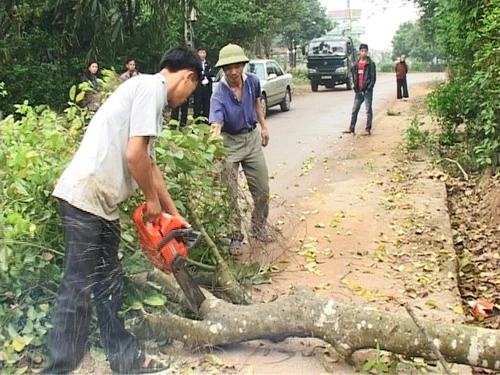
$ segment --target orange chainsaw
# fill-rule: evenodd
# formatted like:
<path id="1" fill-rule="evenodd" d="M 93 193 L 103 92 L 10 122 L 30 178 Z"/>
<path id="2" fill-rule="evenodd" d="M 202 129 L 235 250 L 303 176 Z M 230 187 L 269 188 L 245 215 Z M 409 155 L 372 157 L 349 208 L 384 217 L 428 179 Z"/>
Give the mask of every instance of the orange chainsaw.
<path id="1" fill-rule="evenodd" d="M 146 209 L 146 205 L 144 202 L 133 211 L 133 220 L 137 228 L 139 241 L 143 252 L 146 254 L 155 267 L 166 273 L 172 273 L 187 298 L 189 306 L 195 314 L 198 314 L 200 308 L 205 299 L 201 290 L 187 270 L 185 264 L 185 259 L 188 254 L 188 250 L 194 247 L 199 241 L 200 237 L 200 233 L 184 226 L 178 217 L 163 213 L 158 223 L 153 224 L 144 221 L 144 213 Z"/>

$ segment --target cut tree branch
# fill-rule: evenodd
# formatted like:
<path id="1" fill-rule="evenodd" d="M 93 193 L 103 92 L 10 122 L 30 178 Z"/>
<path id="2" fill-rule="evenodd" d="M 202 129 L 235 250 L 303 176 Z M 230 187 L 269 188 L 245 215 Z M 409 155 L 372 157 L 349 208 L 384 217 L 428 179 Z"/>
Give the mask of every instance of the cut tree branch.
<path id="1" fill-rule="evenodd" d="M 432 340 L 427 330 L 426 326 L 421 323 L 416 316 L 413 310 L 407 302 L 403 304 L 403 305 L 415 324 L 420 330 L 426 339 L 430 348 L 431 348 L 433 352 L 439 360 L 443 367 L 447 375 L 451 375 L 451 371 L 447 363 L 440 352 L 438 347 L 436 345 Z"/>
<path id="2" fill-rule="evenodd" d="M 201 321 L 183 318 L 171 313 L 165 313 L 160 316 L 147 315 L 141 323 L 132 329 L 137 336 L 158 336 L 167 334 L 171 338 L 183 342 L 191 347 L 216 346 L 258 339 L 283 339 L 287 337 L 310 337 L 319 338 L 330 344 L 342 355 L 349 356 L 357 350 L 377 348 L 409 357 L 419 357 L 435 359 L 434 354 L 428 345 L 428 340 L 408 315 L 377 310 L 372 307 L 341 303 L 334 300 L 321 297 L 304 288 L 296 288 L 288 296 L 269 303 L 246 306 L 234 305 L 212 297 L 207 298 L 200 310 Z M 441 321 L 425 321 L 429 337 L 449 363 L 465 364 L 498 370 L 500 369 L 500 331 L 456 324 L 447 324 Z"/>

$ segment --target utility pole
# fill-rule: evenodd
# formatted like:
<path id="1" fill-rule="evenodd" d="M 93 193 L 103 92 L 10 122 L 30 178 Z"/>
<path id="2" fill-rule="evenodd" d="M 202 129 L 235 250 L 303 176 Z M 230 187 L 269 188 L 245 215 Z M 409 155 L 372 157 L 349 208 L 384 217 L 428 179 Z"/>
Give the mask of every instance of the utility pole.
<path id="1" fill-rule="evenodd" d="M 194 39 L 193 35 L 194 33 L 193 24 L 196 20 L 196 13 L 195 9 L 190 7 L 188 3 L 189 0 L 183 0 L 184 26 L 184 39 L 185 45 L 189 47 L 193 47 L 193 39 Z"/>
<path id="2" fill-rule="evenodd" d="M 352 25 L 352 16 L 350 4 L 350 0 L 347 0 L 348 19 L 348 28 L 347 30 L 348 34 L 347 36 L 351 37 Z"/>

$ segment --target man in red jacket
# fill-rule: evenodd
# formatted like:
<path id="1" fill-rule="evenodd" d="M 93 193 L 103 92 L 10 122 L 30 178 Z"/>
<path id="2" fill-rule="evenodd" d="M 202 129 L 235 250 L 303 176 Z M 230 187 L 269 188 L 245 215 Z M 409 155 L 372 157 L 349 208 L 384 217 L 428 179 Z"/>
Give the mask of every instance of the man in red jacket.
<path id="1" fill-rule="evenodd" d="M 408 72 L 408 67 L 405 61 L 405 55 L 401 55 L 400 60 L 395 66 L 396 77 L 397 81 L 397 99 L 401 99 L 403 98 L 407 99 L 409 96 L 408 92 L 407 79 L 406 77 Z"/>
<path id="2" fill-rule="evenodd" d="M 376 68 L 375 64 L 368 55 L 368 44 L 361 43 L 359 49 L 359 58 L 356 64 L 351 68 L 351 72 L 353 79 L 353 83 L 355 94 L 355 98 L 351 116 L 351 120 L 349 128 L 343 131 L 344 134 L 354 134 L 358 114 L 362 104 L 364 101 L 367 115 L 367 121 L 365 131 L 360 135 L 367 136 L 371 135 L 373 114 L 372 105 L 374 84 L 376 83 Z"/>

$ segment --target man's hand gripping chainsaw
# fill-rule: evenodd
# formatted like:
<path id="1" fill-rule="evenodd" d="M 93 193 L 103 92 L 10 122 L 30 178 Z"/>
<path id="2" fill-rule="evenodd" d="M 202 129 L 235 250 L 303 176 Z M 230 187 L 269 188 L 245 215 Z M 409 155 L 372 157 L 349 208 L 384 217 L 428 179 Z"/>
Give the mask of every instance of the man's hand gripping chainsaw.
<path id="1" fill-rule="evenodd" d="M 182 222 L 177 217 L 164 213 L 161 217 L 158 223 L 154 224 L 148 222 L 144 222 L 144 212 L 146 207 L 145 202 L 135 209 L 133 216 L 133 220 L 137 228 L 139 241 L 142 249 L 154 266 L 164 272 L 173 274 L 186 297 L 190 308 L 197 314 L 205 298 L 201 290 L 186 269 L 185 264 L 185 259 L 188 254 L 188 250 L 195 246 L 199 241 L 200 237 L 200 233 L 184 227 Z"/>

